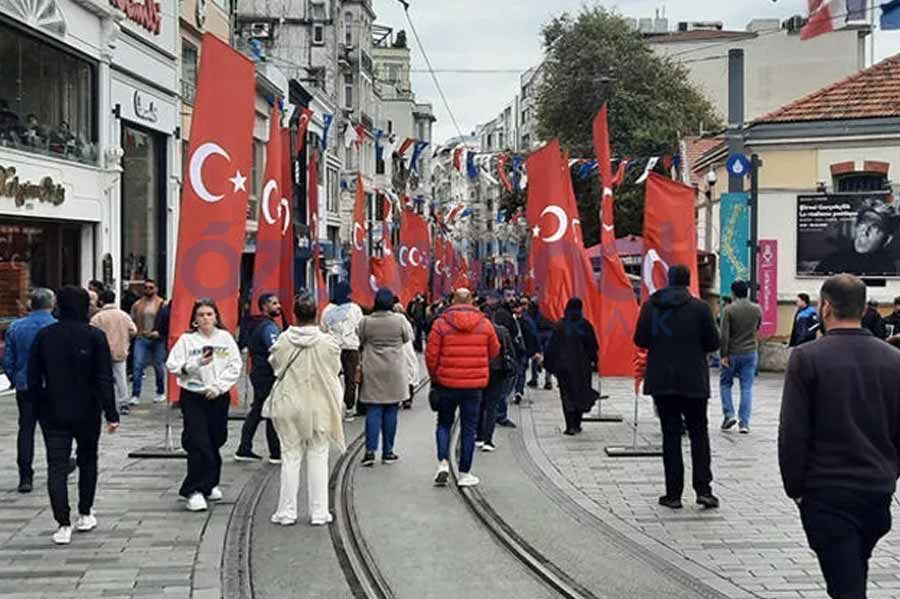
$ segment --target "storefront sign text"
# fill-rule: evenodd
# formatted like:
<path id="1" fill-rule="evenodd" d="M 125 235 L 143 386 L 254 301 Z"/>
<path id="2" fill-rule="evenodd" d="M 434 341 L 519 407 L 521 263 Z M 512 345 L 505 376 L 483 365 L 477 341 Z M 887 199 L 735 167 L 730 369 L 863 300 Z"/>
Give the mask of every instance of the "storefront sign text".
<path id="1" fill-rule="evenodd" d="M 16 207 L 22 207 L 27 201 L 32 200 L 49 203 L 55 206 L 62 204 L 65 200 L 65 190 L 63 186 L 55 183 L 51 177 L 47 176 L 41 179 L 40 183 L 20 182 L 19 178 L 16 173 L 16 167 L 5 167 L 0 166 L 0 197 L 14 198 Z"/>
<path id="2" fill-rule="evenodd" d="M 141 92 L 135 90 L 133 96 L 133 105 L 135 114 L 137 117 L 150 122 L 157 122 L 158 118 L 158 110 L 156 104 L 152 99 L 148 100 Z"/>
<path id="3" fill-rule="evenodd" d="M 155 35 L 159 35 L 161 28 L 161 20 L 162 16 L 159 3 L 152 0 L 145 0 L 141 2 L 133 0 L 110 0 L 110 5 L 119 9 L 125 13 L 128 19 L 134 22 Z"/>

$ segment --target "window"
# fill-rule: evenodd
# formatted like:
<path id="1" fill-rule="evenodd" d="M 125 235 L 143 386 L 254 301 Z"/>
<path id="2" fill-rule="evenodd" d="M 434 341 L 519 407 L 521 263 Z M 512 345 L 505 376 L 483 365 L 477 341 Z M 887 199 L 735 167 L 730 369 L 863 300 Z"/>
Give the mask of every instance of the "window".
<path id="1" fill-rule="evenodd" d="M 332 248 L 333 255 L 330 257 L 336 259 L 340 257 L 341 253 L 339 232 L 339 228 L 330 226 L 327 229 L 327 237 L 330 244 Z"/>
<path id="2" fill-rule="evenodd" d="M 393 124 L 392 120 L 388 120 L 388 133 L 389 135 L 393 133 Z"/>
<path id="3" fill-rule="evenodd" d="M 421 141 L 428 141 L 427 130 L 426 126 L 424 122 L 421 121 L 416 124 L 417 132 L 417 139 Z"/>
<path id="4" fill-rule="evenodd" d="M 195 99 L 198 67 L 198 52 L 195 46 L 186 41 L 183 41 L 182 52 L 182 99 L 185 103 L 193 105 Z"/>
<path id="5" fill-rule="evenodd" d="M 96 110 L 96 69 L 94 65 L 24 33 L 6 24 L 0 23 L 0 120 L 0 144 L 92 164 L 98 161 Z"/>
<path id="6" fill-rule="evenodd" d="M 344 106 L 351 111 L 354 107 L 353 98 L 353 92 L 354 80 L 352 74 L 346 74 L 344 77 L 344 97 L 345 101 Z"/>
<path id="7" fill-rule="evenodd" d="M 837 192 L 856 192 L 879 191 L 887 189 L 887 176 L 877 173 L 858 172 L 840 176 L 835 178 L 835 185 Z"/>
<path id="8" fill-rule="evenodd" d="M 308 132 L 307 137 L 307 142 L 305 146 L 308 150 L 315 149 L 320 149 L 322 144 L 322 139 L 317 133 L 313 132 Z"/>
<path id="9" fill-rule="evenodd" d="M 345 44 L 348 46 L 353 46 L 353 15 L 350 11 L 345 14 L 345 21 L 344 25 L 345 31 Z"/>
<path id="10" fill-rule="evenodd" d="M 313 25 L 313 36 L 312 43 L 315 45 L 324 45 L 325 41 L 324 26 L 320 24 Z"/>
<path id="11" fill-rule="evenodd" d="M 261 140 L 253 139 L 251 175 L 250 181 L 251 185 L 247 216 L 248 220 L 254 221 L 258 220 L 259 204 L 259 198 L 261 194 L 265 169 L 265 145 Z"/>
<path id="12" fill-rule="evenodd" d="M 309 18 L 315 21 L 324 21 L 328 19 L 326 3 L 322 0 L 310 0 L 309 5 Z"/>
<path id="13" fill-rule="evenodd" d="M 122 250 L 122 279 L 124 286 L 149 277 L 161 279 L 159 254 L 165 246 L 160 224 L 164 217 L 165 195 L 161 192 L 163 156 L 163 144 L 158 135 L 123 124 L 122 143 L 124 154 L 122 160 L 121 194 L 122 226 L 121 236 Z"/>
<path id="14" fill-rule="evenodd" d="M 505 137 L 504 133 L 500 132 L 502 133 L 498 133 L 498 149 L 503 149 L 505 144 L 504 143 Z"/>
<path id="15" fill-rule="evenodd" d="M 337 169 L 329 167 L 327 170 L 327 196 L 326 200 L 327 204 L 327 211 L 330 213 L 339 213 L 339 174 Z"/>

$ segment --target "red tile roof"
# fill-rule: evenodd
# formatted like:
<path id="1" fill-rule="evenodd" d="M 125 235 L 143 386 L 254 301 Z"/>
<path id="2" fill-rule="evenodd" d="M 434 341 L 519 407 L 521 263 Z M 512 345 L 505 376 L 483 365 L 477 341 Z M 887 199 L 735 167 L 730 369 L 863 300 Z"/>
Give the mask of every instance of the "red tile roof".
<path id="1" fill-rule="evenodd" d="M 806 96 L 755 120 L 753 124 L 856 119 L 890 117 L 900 117 L 900 53 L 867 69 L 860 71 L 845 79 Z"/>
<path id="2" fill-rule="evenodd" d="M 702 181 L 706 172 L 699 172 L 695 170 L 698 161 L 707 153 L 725 142 L 725 136 L 717 136 L 713 137 L 689 137 L 685 139 L 686 150 L 689 168 L 691 169 L 691 183 L 699 185 Z"/>

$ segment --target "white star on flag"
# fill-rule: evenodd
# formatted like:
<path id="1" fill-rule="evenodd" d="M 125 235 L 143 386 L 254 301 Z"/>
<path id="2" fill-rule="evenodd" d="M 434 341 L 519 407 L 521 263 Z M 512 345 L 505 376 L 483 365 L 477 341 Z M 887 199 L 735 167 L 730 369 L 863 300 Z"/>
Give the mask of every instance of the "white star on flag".
<path id="1" fill-rule="evenodd" d="M 533 237 L 537 238 L 538 237 L 540 236 L 541 228 L 537 225 L 535 225 L 532 229 Z"/>
<path id="2" fill-rule="evenodd" d="M 227 179 L 232 183 L 234 187 L 233 192 L 237 192 L 239 190 L 246 192 L 246 182 L 247 178 L 242 175 L 238 169 L 234 177 Z"/>

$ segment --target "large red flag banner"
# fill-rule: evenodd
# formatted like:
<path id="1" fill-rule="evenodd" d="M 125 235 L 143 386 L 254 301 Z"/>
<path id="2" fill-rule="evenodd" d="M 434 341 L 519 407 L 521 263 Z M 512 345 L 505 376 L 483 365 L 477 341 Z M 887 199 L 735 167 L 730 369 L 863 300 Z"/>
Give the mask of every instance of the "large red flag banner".
<path id="1" fill-rule="evenodd" d="M 644 256 L 642 270 L 642 298 L 645 300 L 656 291 L 667 286 L 669 267 L 676 264 L 686 265 L 690 269 L 691 277 L 690 291 L 695 297 L 699 297 L 699 288 L 697 258 L 697 236 L 695 214 L 696 195 L 693 188 L 655 173 L 650 173 L 646 184 L 644 230 Z"/>
<path id="2" fill-rule="evenodd" d="M 400 248 L 397 255 L 400 268 L 402 289 L 401 300 L 405 307 L 419 292 L 425 296 L 428 292 L 430 244 L 427 222 L 420 215 L 406 208 L 403 212 L 400 233 Z"/>
<path id="3" fill-rule="evenodd" d="M 234 333 L 237 325 L 240 261 L 243 252 L 251 167 L 252 134 L 254 121 L 255 71 L 251 61 L 208 32 L 203 37 L 196 97 L 180 211 L 171 312 L 170 345 L 189 327 L 192 308 L 197 299 L 207 297 L 213 299 L 219 307 L 223 326 Z M 170 391 L 176 389 L 170 380 Z"/>
<path id="4" fill-rule="evenodd" d="M 351 283 L 352 295 L 355 302 L 363 306 L 372 306 L 374 302 L 374 293 L 371 286 L 370 277 L 370 269 L 366 246 L 366 202 L 364 185 L 361 175 L 357 175 L 354 215 L 351 232 Z"/>
<path id="5" fill-rule="evenodd" d="M 382 243 L 382 258 L 371 258 L 372 272 L 375 278 L 375 282 L 378 288 L 385 288 L 390 290 L 399 297 L 403 289 L 401 278 L 393 248 L 391 215 L 392 207 L 390 201 L 384 198 L 384 211 Z"/>
<path id="6" fill-rule="evenodd" d="M 442 235 L 439 233 L 435 236 L 434 243 L 434 255 L 431 263 L 432 273 L 432 301 L 436 301 L 444 295 L 444 248 L 445 242 Z"/>
<path id="7" fill-rule="evenodd" d="M 296 146 L 295 153 L 300 155 L 305 145 L 309 125 L 312 118 L 313 112 L 310 108 L 302 108 L 298 121 L 296 139 Z"/>
<path id="8" fill-rule="evenodd" d="M 293 303 L 295 294 L 294 275 L 294 256 L 295 238 L 293 224 L 290 224 L 281 238 L 279 293 L 279 297 L 283 310 L 283 319 L 286 325 L 293 325 Z M 281 178 L 283 195 L 288 199 L 289 213 L 293 216 L 294 194 L 293 167 L 289 129 L 283 129 L 281 133 L 282 137 L 282 173 Z"/>
<path id="9" fill-rule="evenodd" d="M 551 320 L 558 321 L 563 317 L 566 304 L 571 297 L 578 297 L 583 301 L 585 318 L 589 320 L 600 336 L 600 317 L 599 294 L 593 279 L 592 266 L 581 241 L 581 233 L 576 229 L 579 220 L 569 169 L 563 158 L 558 140 L 554 140 L 527 158 L 527 169 L 529 176 L 527 207 L 527 218 L 532 233 L 530 259 L 534 272 L 537 294 L 542 313 Z"/>
<path id="10" fill-rule="evenodd" d="M 316 300 L 320 315 L 327 305 L 329 298 L 327 286 L 325 282 L 320 262 L 320 252 L 318 227 L 319 223 L 318 184 L 318 154 L 314 150 L 310 155 L 308 170 L 308 189 L 307 193 L 309 216 L 312 257 L 316 289 Z"/>
<path id="11" fill-rule="evenodd" d="M 258 300 L 262 295 L 272 293 L 282 299 L 284 295 L 280 288 L 282 281 L 281 270 L 283 262 L 281 255 L 284 237 L 291 234 L 291 215 L 290 204 L 286 198 L 287 193 L 282 182 L 283 170 L 282 163 L 283 155 L 282 146 L 283 140 L 280 129 L 280 114 L 276 104 L 271 111 L 263 189 L 261 197 L 254 266 L 253 290 L 250 310 L 252 314 L 259 314 Z"/>
<path id="12" fill-rule="evenodd" d="M 634 371 L 633 357 L 635 352 L 633 338 L 639 310 L 632 286 L 615 247 L 613 180 L 606 104 L 596 116 L 593 125 L 594 142 L 602 188 L 601 213 L 601 246 L 602 264 L 600 287 L 601 298 L 600 315 L 601 328 L 598 332 L 601 350 L 601 375 L 606 376 L 632 376 Z"/>

